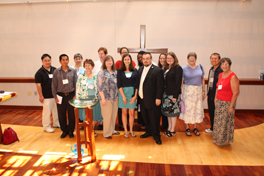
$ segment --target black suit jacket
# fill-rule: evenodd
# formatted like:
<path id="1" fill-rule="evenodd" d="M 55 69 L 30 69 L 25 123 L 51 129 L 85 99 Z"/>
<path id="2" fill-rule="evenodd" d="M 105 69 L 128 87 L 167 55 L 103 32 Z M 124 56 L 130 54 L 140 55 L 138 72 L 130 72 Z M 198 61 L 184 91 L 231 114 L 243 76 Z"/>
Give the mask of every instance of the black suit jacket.
<path id="1" fill-rule="evenodd" d="M 212 96 L 214 97 L 216 90 L 216 85 L 218 81 L 219 75 L 219 74 L 223 72 L 222 68 L 221 70 L 221 65 L 219 65 L 216 69 L 215 71 L 213 84 L 213 88 L 211 91 L 209 88 L 210 75 L 210 71 L 214 68 L 212 66 L 210 70 L 209 71 L 208 76 L 207 91 L 208 89 L 207 95 L 209 95 L 209 92 L 212 91 L 213 91 L 214 94 Z"/>
<path id="2" fill-rule="evenodd" d="M 148 109 L 155 108 L 156 106 L 156 99 L 158 99 L 162 100 L 163 93 L 164 89 L 164 83 L 163 70 L 160 68 L 152 64 L 145 78 L 143 85 L 143 94 L 145 105 L 146 108 Z M 139 70 L 139 74 L 138 85 L 140 85 L 140 82 L 142 74 L 144 67 L 141 67 Z"/>
<path id="3" fill-rule="evenodd" d="M 173 95 L 173 99 L 174 98 L 178 99 L 179 94 L 181 94 L 182 75 L 182 73 L 183 71 L 181 66 L 177 65 L 177 66 L 171 68 L 167 73 L 165 78 L 166 92 L 167 95 Z"/>

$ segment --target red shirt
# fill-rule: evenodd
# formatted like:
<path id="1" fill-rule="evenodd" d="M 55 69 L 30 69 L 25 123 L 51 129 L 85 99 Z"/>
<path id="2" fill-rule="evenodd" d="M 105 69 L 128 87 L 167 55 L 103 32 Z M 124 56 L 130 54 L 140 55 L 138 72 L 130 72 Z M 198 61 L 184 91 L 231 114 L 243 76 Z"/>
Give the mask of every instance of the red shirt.
<path id="1" fill-rule="evenodd" d="M 122 64 L 121 60 L 117 60 L 119 61 L 116 61 L 115 66 L 117 71 L 121 66 L 121 62 Z M 136 63 L 132 60 L 133 67 L 137 66 L 136 65 Z"/>
<path id="2" fill-rule="evenodd" d="M 222 77 L 223 73 L 220 73 L 219 75 L 219 79 L 217 85 L 216 83 L 217 89 L 217 94 L 216 98 L 223 101 L 227 101 L 231 102 L 231 101 L 233 94 L 231 87 L 231 79 L 234 75 L 235 76 L 237 77 L 235 73 L 232 72 L 228 77 L 223 79 Z M 219 87 L 220 85 L 220 88 L 222 84 L 222 88 L 220 90 Z"/>

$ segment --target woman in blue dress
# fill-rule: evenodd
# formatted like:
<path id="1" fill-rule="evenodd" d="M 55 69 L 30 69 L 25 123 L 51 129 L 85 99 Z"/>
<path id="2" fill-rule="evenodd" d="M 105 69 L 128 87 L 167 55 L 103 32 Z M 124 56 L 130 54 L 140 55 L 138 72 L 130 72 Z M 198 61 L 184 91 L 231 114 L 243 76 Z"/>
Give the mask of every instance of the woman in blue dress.
<path id="1" fill-rule="evenodd" d="M 79 99 L 88 99 L 93 98 L 97 100 L 98 100 L 97 78 L 97 75 L 92 72 L 92 70 L 94 67 L 94 62 L 90 59 L 86 59 L 83 64 L 84 68 L 85 68 L 86 72 L 82 74 L 80 74 L 77 80 L 76 89 L 76 98 Z M 93 121 L 97 121 L 101 118 L 102 118 L 101 112 L 100 103 L 98 103 L 94 106 L 93 107 Z M 79 108 L 79 119 L 83 121 L 85 121 L 85 109 L 81 108 Z M 94 133 L 96 138 L 97 134 L 97 133 Z M 92 124 L 95 125 L 95 124 L 96 123 Z"/>
<path id="2" fill-rule="evenodd" d="M 119 94 L 118 107 L 122 109 L 122 120 L 124 128 L 124 136 L 125 138 L 129 138 L 128 134 L 127 123 L 127 112 L 129 112 L 129 119 L 130 133 L 131 137 L 136 137 L 135 133 L 133 132 L 134 114 L 134 110 L 136 107 L 136 102 L 138 90 L 138 73 L 137 69 L 134 68 L 132 63 L 132 59 L 131 55 L 127 54 L 125 54 L 122 58 L 121 66 L 118 70 L 117 75 L 117 85 L 119 90 Z"/>

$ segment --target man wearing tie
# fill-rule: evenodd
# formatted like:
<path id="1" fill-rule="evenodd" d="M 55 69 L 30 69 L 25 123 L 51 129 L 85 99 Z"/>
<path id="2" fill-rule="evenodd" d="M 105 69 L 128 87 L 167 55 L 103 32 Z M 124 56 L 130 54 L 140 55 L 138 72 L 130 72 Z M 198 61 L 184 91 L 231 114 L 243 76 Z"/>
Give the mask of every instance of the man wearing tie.
<path id="1" fill-rule="evenodd" d="M 161 107 L 161 103 L 164 87 L 164 82 L 163 73 L 162 69 L 152 64 L 152 55 L 147 52 L 143 54 L 143 63 L 144 67 L 139 68 L 139 96 L 138 101 L 140 101 L 140 108 L 142 116 L 146 125 L 146 133 L 140 136 L 142 138 L 146 138 L 152 135 L 158 145 L 162 143 L 160 137 L 160 132 L 159 125 L 160 127 Z"/>

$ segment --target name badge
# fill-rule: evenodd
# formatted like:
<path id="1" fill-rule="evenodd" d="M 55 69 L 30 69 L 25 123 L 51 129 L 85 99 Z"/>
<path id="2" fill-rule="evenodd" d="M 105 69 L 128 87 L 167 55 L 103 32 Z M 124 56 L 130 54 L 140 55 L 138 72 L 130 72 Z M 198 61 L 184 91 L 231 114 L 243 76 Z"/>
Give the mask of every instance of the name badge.
<path id="1" fill-rule="evenodd" d="M 94 85 L 88 85 L 88 89 L 94 89 Z"/>
<path id="2" fill-rule="evenodd" d="M 222 85 L 219 85 L 218 88 L 218 90 L 221 90 L 222 89 Z"/>
<path id="3" fill-rule="evenodd" d="M 64 79 L 63 82 L 63 84 L 68 84 L 69 83 L 68 79 Z"/>
<path id="4" fill-rule="evenodd" d="M 49 78 L 53 78 L 53 74 L 49 74 Z"/>
<path id="5" fill-rule="evenodd" d="M 125 73 L 126 77 L 126 78 L 130 78 L 132 75 L 129 73 Z"/>
<path id="6" fill-rule="evenodd" d="M 210 78 L 210 82 L 213 82 L 214 80 L 214 78 Z"/>

